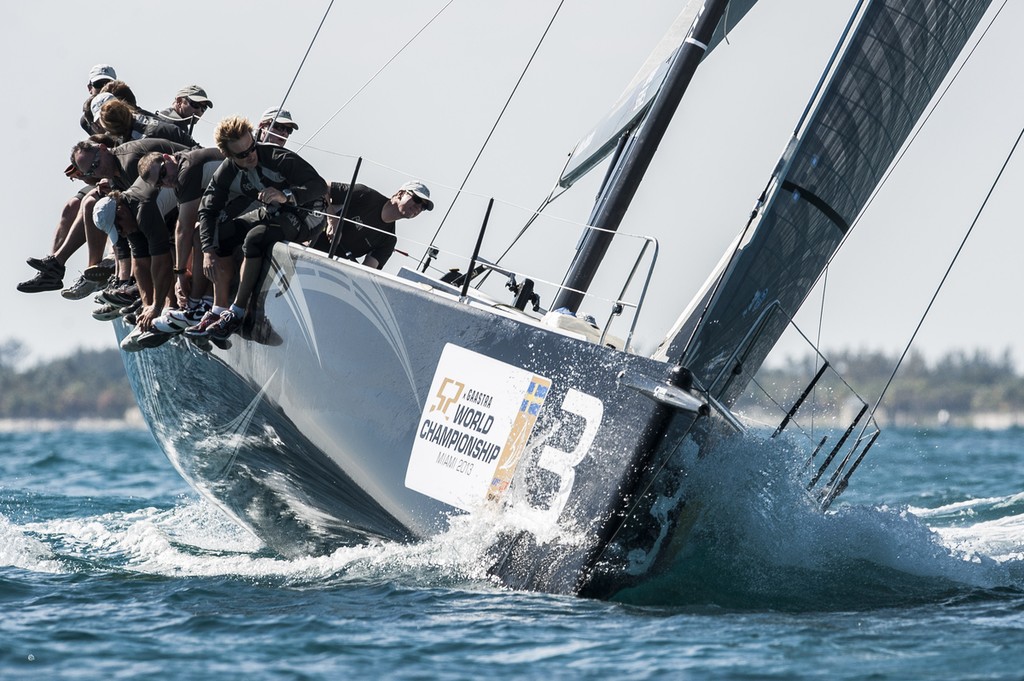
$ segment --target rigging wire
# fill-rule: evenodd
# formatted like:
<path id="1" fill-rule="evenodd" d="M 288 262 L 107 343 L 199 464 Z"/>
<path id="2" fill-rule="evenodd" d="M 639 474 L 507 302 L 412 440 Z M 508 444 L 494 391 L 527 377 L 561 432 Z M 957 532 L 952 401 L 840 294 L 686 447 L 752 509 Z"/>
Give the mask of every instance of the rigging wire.
<path id="1" fill-rule="evenodd" d="M 894 368 L 892 373 L 882 390 L 874 406 L 871 410 L 871 416 L 875 413 L 896 375 L 901 364 L 908 354 L 915 339 L 956 262 L 961 254 L 978 221 L 1024 135 L 1024 127 L 1018 136 L 969 227 L 938 285 Z"/>
<path id="2" fill-rule="evenodd" d="M 546 37 L 566 0 L 560 0 L 549 22 L 500 112 L 460 185 L 432 237 L 429 246 L 425 251 L 420 261 L 420 266 L 425 261 L 441 229 L 445 223 L 481 157 L 496 129 L 503 117 Z"/>
<path id="3" fill-rule="evenodd" d="M 274 118 L 275 123 L 288 98 L 294 86 L 315 43 L 334 4 L 334 0 L 330 1 L 316 30 L 290 83 L 282 99 Z"/>
<path id="4" fill-rule="evenodd" d="M 815 340 L 815 348 L 821 348 L 821 338 L 827 293 L 827 283 L 829 266 L 827 262 L 822 274 L 822 288 L 817 328 L 817 332 Z M 811 432 L 814 433 L 814 416 L 816 413 L 814 406 L 816 404 L 817 390 L 815 390 L 811 397 L 812 406 L 811 411 Z M 821 358 L 820 352 L 815 353 L 815 363 L 814 368 L 816 374 L 819 368 L 818 362 Z"/>
<path id="5" fill-rule="evenodd" d="M 502 253 L 498 257 L 495 261 L 495 264 L 500 264 L 505 257 L 525 234 L 545 209 L 549 205 L 559 198 L 568 191 L 568 187 L 564 188 L 559 192 L 560 184 L 557 180 L 549 193 L 541 202 L 539 206 L 535 209 L 522 227 Z M 485 282 L 492 270 L 487 270 L 483 275 L 474 287 L 479 290 Z M 559 174 L 559 178 L 561 178 L 569 164 L 572 157 L 571 153 L 567 158 L 566 162 Z"/>
<path id="6" fill-rule="evenodd" d="M 455 1 L 450 0 L 439 10 L 393 55 L 361 86 L 303 143 L 299 144 L 299 149 L 303 148 L 328 126 L 340 113 L 394 61 Z M 330 0 L 332 5 L 334 0 Z"/>

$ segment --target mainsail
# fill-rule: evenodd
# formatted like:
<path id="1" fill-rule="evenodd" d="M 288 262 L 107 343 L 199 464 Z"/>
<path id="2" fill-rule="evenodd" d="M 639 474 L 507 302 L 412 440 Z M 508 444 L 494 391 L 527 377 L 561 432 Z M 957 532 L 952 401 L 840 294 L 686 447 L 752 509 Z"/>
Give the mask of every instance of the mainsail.
<path id="1" fill-rule="evenodd" d="M 797 131 L 778 165 L 760 217 L 750 224 L 720 268 L 721 276 L 711 278 L 678 321 L 654 356 L 686 365 L 710 393 L 728 405 L 742 390 L 746 382 L 732 379 L 740 374 L 751 375 L 761 363 L 809 292 L 915 126 L 990 4 L 990 0 L 877 0 L 866 6 L 839 62 L 802 128 Z"/>

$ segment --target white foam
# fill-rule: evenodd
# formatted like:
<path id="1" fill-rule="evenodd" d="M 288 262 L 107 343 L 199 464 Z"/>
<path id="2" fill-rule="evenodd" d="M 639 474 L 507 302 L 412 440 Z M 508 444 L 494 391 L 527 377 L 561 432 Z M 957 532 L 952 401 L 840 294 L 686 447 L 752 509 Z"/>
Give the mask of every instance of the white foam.
<path id="1" fill-rule="evenodd" d="M 39 572 L 56 573 L 67 572 L 58 561 L 54 559 L 53 553 L 45 543 L 28 535 L 21 529 L 12 524 L 7 517 L 0 515 L 0 565 L 8 567 L 15 567 Z"/>
<path id="2" fill-rule="evenodd" d="M 835 504 L 832 511 L 822 515 L 813 499 L 804 491 L 804 479 L 796 474 L 798 457 L 789 453 L 784 443 L 771 441 L 759 444 L 733 440 L 702 457 L 688 460 L 687 495 L 702 504 L 704 529 L 714 535 L 714 541 L 725 543 L 736 556 L 753 564 L 794 567 L 822 573 L 865 562 L 919 577 L 937 577 L 984 588 L 1014 583 L 1003 563 L 1019 555 L 1024 545 L 1024 522 L 1018 516 L 957 530 L 934 530 L 925 522 L 929 513 L 915 513 L 906 508 L 875 507 Z M 985 500 L 989 508 L 1006 500 Z M 978 502 L 963 502 L 959 511 Z M 940 512 L 950 513 L 948 506 Z"/>

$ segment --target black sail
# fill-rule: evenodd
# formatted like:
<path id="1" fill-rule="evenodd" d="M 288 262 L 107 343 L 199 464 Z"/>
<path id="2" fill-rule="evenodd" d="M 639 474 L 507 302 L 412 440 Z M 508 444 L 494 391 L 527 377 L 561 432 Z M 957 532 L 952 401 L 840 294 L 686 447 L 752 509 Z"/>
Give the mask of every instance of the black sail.
<path id="1" fill-rule="evenodd" d="M 780 161 L 760 217 L 747 228 L 731 258 L 723 261 L 722 277 L 712 278 L 681 317 L 655 356 L 684 364 L 724 403 L 731 403 L 747 383 L 732 376 L 753 374 L 786 327 L 786 315 L 795 314 L 918 121 L 990 4 L 990 0 L 879 0 L 868 5 L 817 102 Z"/>

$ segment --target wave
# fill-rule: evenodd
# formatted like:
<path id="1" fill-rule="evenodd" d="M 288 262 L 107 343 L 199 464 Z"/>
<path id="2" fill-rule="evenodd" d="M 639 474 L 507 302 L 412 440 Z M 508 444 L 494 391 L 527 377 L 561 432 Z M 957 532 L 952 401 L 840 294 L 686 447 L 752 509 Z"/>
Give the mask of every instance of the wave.
<path id="1" fill-rule="evenodd" d="M 494 588 L 474 547 L 486 545 L 484 524 L 464 516 L 456 519 L 451 533 L 420 544 L 381 542 L 339 549 L 329 555 L 286 559 L 268 551 L 259 539 L 226 518 L 218 509 L 202 499 L 187 498 L 171 509 L 148 508 L 83 517 L 73 517 L 28 523 L 20 528 L 0 514 L 0 565 L 50 573 L 99 572 L 143 574 L 175 578 L 198 577 L 222 577 L 277 584 L 293 588 L 327 588 L 350 584 L 366 585 L 393 584 L 410 587 Z"/>
<path id="2" fill-rule="evenodd" d="M 688 472 L 685 496 L 701 510 L 687 543 L 668 568 L 647 583 L 624 590 L 616 600 L 643 605 L 710 605 L 733 608 L 764 608 L 796 610 L 876 608 L 942 601 L 968 594 L 1024 593 L 1024 494 L 952 505 L 939 509 L 839 504 L 822 514 L 798 475 L 800 454 L 784 442 L 756 443 L 733 438 L 702 457 L 694 456 L 684 463 Z M 981 522 L 964 522 L 968 510 L 982 518 Z M 952 515 L 962 523 L 959 527 L 946 527 Z"/>
<path id="3" fill-rule="evenodd" d="M 933 508 L 838 504 L 824 515 L 805 491 L 794 461 L 798 455 L 783 442 L 755 443 L 732 439 L 705 456 L 685 452 L 684 497 L 700 512 L 682 549 L 655 575 L 620 592 L 614 600 L 635 605 L 796 610 L 863 609 L 936 602 L 980 594 L 1024 594 L 1024 494 L 957 502 Z M 488 552 L 502 527 L 524 527 L 530 518 L 516 518 L 514 509 L 503 516 L 469 515 L 455 517 L 448 532 L 420 544 L 377 543 L 339 549 L 331 555 L 286 559 L 269 552 L 257 538 L 224 517 L 216 508 L 200 498 L 183 497 L 171 508 L 146 508 L 17 524 L 0 514 L 0 564 L 40 572 L 123 572 L 171 577 L 226 577 L 301 588 L 388 584 L 411 588 L 499 589 L 486 572 Z"/>

